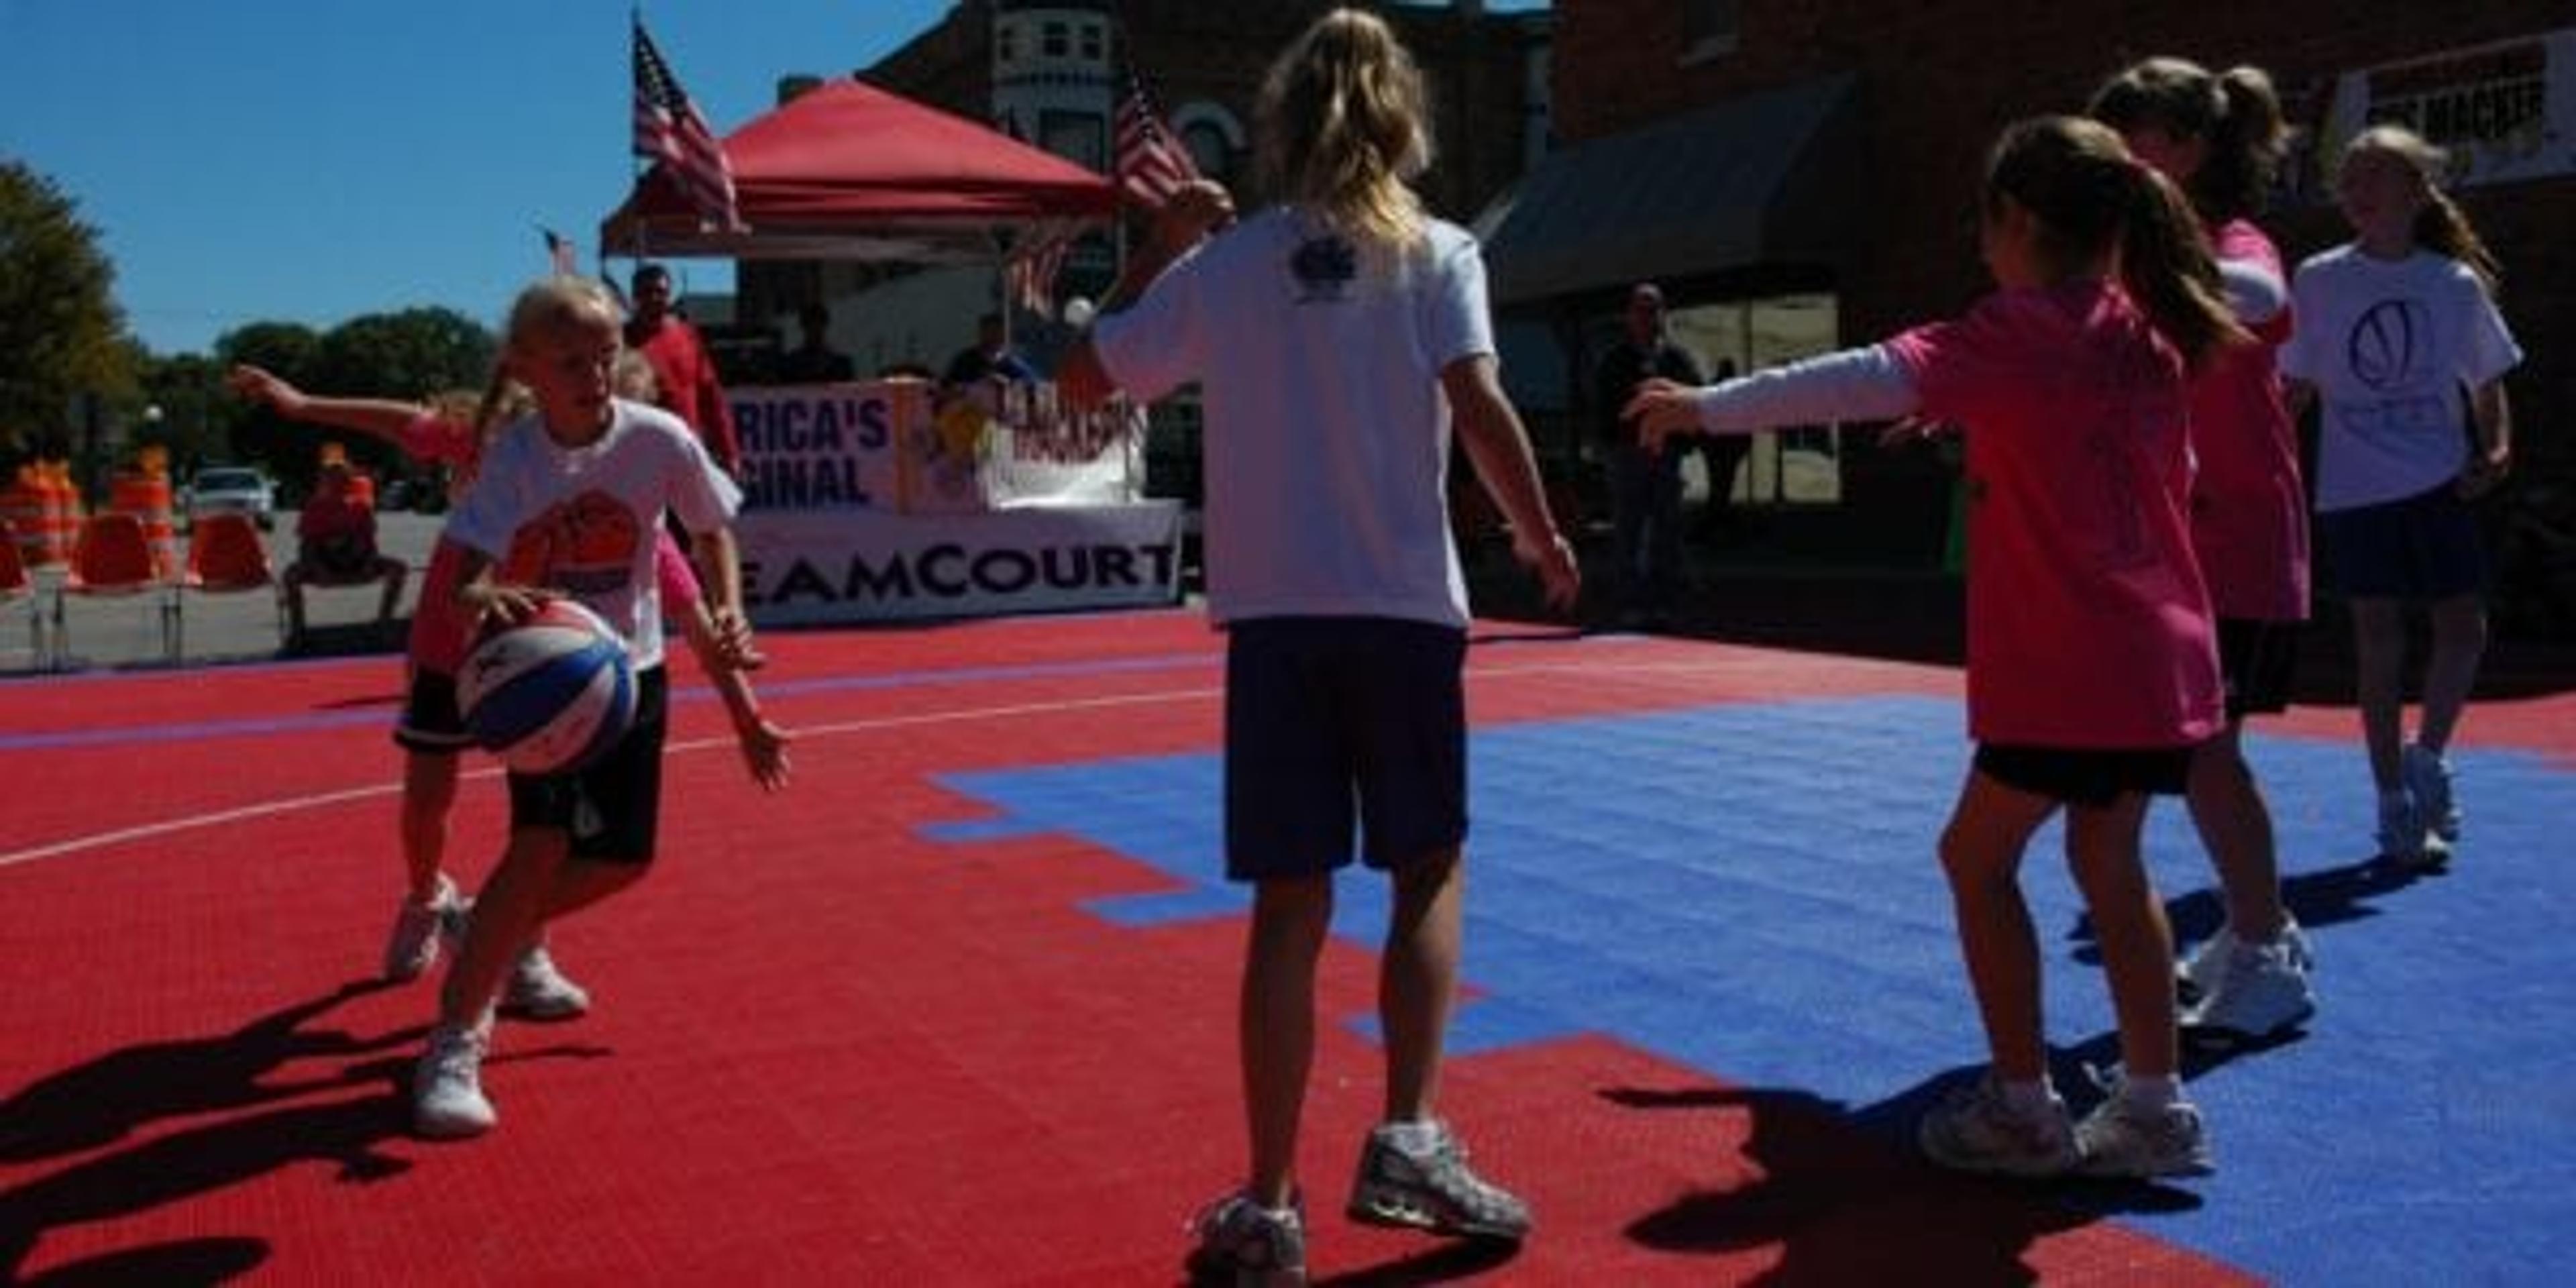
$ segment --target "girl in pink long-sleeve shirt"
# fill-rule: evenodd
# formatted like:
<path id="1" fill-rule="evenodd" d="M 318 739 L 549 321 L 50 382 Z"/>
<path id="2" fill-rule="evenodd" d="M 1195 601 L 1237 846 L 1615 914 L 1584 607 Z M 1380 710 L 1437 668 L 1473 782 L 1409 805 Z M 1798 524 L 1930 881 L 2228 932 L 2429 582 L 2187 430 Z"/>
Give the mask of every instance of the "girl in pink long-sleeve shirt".
<path id="1" fill-rule="evenodd" d="M 1746 432 L 1782 424 L 1917 417 L 1964 426 L 1970 490 L 1968 708 L 1976 759 L 1938 846 L 1993 1063 L 1985 1077 L 1926 1116 L 1918 1136 L 1932 1159 L 1962 1169 L 2041 1176 L 2071 1170 L 2130 1176 L 2193 1174 L 2210 1166 L 2199 1113 L 2181 1094 L 2170 931 L 2141 859 L 2141 827 L 2151 795 L 2181 791 L 2195 747 L 2222 727 L 2210 601 L 2193 553 L 2187 515 L 2189 370 L 2205 355 L 2246 338 L 2229 316 L 2197 222 L 2179 194 L 2096 122 L 2047 116 L 2010 127 L 1994 150 L 1983 189 L 1983 254 L 1999 288 L 1958 319 L 1915 328 L 1884 342 L 1701 389 L 1650 381 L 1627 409 L 1656 444 L 1676 434 Z M 2123 1074 L 2111 1095 L 2078 1125 L 2048 1082 L 2038 940 L 2016 876 L 2029 836 L 2064 809 L 2068 856 L 2101 946 L 2119 1029 Z"/>

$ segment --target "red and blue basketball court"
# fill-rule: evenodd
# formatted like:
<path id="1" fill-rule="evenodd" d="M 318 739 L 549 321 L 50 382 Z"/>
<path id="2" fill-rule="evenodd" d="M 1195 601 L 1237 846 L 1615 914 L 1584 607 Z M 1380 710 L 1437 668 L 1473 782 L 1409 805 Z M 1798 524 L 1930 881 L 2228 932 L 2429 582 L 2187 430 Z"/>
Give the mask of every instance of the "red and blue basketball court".
<path id="1" fill-rule="evenodd" d="M 762 697 L 800 735 L 789 793 L 754 792 L 701 678 L 678 662 L 660 868 L 638 890 L 557 931 L 556 956 L 598 999 L 581 1021 L 504 1027 L 485 1076 L 503 1125 L 484 1140 L 439 1146 L 409 1136 L 404 1086 L 432 1005 L 432 985 L 374 982 L 397 885 L 397 664 L 386 658 L 26 680 L 0 690 L 0 1276 L 18 1283 L 368 1283 L 1157 1284 L 1177 1279 L 1186 1216 L 1241 1168 L 1232 1015 L 1245 897 L 1218 879 L 1221 642 L 1194 613 L 1171 612 L 774 636 Z M 1469 653 L 1475 802 L 1467 981 L 1442 1100 L 1485 1168 L 1532 1199 L 1541 1228 L 1516 1256 L 1362 1228 L 1338 1215 L 1354 1153 L 1380 1095 L 1372 1003 L 1382 891 L 1345 879 L 1303 1154 L 1319 1282 L 1629 1284 L 2561 1282 L 2576 1257 L 2576 869 L 2576 695 L 2482 701 L 2456 755 L 2470 836 L 2450 874 L 2410 878 L 2373 859 L 2370 798 L 2349 708 L 2306 708 L 2259 726 L 2249 748 L 2276 805 L 2290 898 L 2319 949 L 2321 1014 L 2306 1034 L 2261 1050 L 2196 1052 L 2190 1087 L 2210 1118 L 2221 1170 L 2191 1184 L 2005 1184 L 1937 1173 L 1910 1152 L 1912 1119 L 1983 1059 L 1931 847 L 1967 754 L 1956 671 L 1823 655 L 1493 624 Z M 2114 1051 L 2098 968 L 2051 832 L 2028 867 L 2066 1088 Z M 2152 818 L 2151 863 L 2187 938 L 2218 921 L 2207 864 L 2178 807 Z M 501 784 L 479 764 L 465 786 L 452 865 L 477 880 L 502 835 Z"/>

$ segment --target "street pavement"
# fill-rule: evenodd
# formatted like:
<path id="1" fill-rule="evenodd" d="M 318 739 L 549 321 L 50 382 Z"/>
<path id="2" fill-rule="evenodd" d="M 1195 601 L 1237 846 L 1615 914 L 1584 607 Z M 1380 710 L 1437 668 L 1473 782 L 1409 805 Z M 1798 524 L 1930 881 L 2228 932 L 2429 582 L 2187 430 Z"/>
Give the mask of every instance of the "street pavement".
<path id="1" fill-rule="evenodd" d="M 49 631 L 61 576 L 60 569 L 38 569 L 33 601 L 8 605 L 0 617 L 0 676 L 170 666 L 170 654 L 164 643 L 164 610 L 175 594 L 166 590 L 125 597 L 70 596 L 63 600 L 63 637 L 50 667 L 39 665 L 27 616 L 32 613 L 46 619 Z M 372 623 L 380 585 L 310 588 L 305 592 L 310 641 L 297 655 L 380 651 L 399 654 L 419 583 L 444 517 L 397 511 L 379 517 L 379 547 L 411 568 L 395 627 L 379 631 Z M 178 642 L 185 665 L 272 659 L 285 655 L 280 605 L 273 590 L 228 593 L 176 592 Z M 284 511 L 266 537 L 272 568 L 281 573 L 296 555 L 295 512 Z"/>

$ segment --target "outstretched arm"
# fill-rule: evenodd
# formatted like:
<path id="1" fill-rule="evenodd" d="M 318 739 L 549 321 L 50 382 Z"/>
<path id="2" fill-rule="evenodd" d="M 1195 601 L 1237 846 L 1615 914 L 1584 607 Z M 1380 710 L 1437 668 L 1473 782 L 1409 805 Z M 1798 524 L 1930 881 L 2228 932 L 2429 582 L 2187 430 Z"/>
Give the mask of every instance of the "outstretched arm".
<path id="1" fill-rule="evenodd" d="M 1849 420 L 1891 420 L 1917 412 L 1921 402 L 1910 378 L 1883 345 L 1875 345 L 1823 355 L 1715 385 L 1696 388 L 1661 379 L 1647 381 L 1630 400 L 1622 414 L 1638 423 L 1641 441 L 1658 450 L 1672 435 L 1696 433 L 1745 434 L 1782 426 Z"/>
<path id="2" fill-rule="evenodd" d="M 261 368 L 247 364 L 234 366 L 226 381 L 238 395 L 271 408 L 287 419 L 331 426 L 371 435 L 399 447 L 404 446 L 403 431 L 432 410 L 425 405 L 395 400 L 322 397 L 307 394 L 289 382 Z"/>

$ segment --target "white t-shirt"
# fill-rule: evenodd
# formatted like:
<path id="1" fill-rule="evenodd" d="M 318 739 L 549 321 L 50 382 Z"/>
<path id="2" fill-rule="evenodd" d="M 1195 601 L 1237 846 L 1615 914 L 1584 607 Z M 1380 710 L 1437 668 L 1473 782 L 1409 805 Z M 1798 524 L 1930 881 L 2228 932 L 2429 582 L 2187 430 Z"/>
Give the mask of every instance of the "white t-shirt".
<path id="1" fill-rule="evenodd" d="M 506 426 L 483 456 L 475 484 L 446 524 L 445 536 L 499 561 L 501 581 L 561 591 L 595 611 L 625 636 L 638 670 L 663 661 L 662 617 L 655 567 L 656 532 L 666 508 L 694 533 L 729 523 L 741 499 L 735 484 L 714 466 L 697 437 L 677 418 L 657 407 L 617 400 L 611 427 L 597 442 L 570 450 L 554 442 L 534 414 Z"/>
<path id="2" fill-rule="evenodd" d="M 1132 307 L 1095 323 L 1095 348 L 1109 376 L 1132 395 L 1151 400 L 1195 379 L 1204 398 L 1205 544 L 1210 615 L 1217 622 L 1273 616 L 1362 615 L 1396 617 L 1464 627 L 1469 619 L 1465 586 L 1449 525 L 1445 494 L 1452 422 L 1439 374 L 1456 359 L 1494 352 L 1482 259 L 1473 237 L 1454 225 L 1427 219 L 1424 238 L 1394 269 L 1373 274 L 1352 245 L 1292 208 L 1257 214 L 1175 262 Z"/>
<path id="3" fill-rule="evenodd" d="M 2487 385 L 2518 364 L 2523 356 L 2494 304 L 2468 267 L 2446 256 L 2420 251 L 2401 260 L 2376 259 L 2349 244 L 2307 259 L 2292 284 L 2296 330 L 2278 355 L 2282 374 L 2315 384 L 2322 402 L 2316 485 L 2319 512 L 2347 509 L 2418 495 L 2459 475 L 2468 454 L 2463 391 Z"/>

